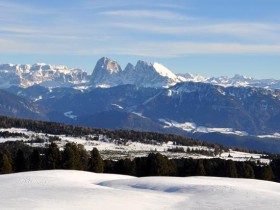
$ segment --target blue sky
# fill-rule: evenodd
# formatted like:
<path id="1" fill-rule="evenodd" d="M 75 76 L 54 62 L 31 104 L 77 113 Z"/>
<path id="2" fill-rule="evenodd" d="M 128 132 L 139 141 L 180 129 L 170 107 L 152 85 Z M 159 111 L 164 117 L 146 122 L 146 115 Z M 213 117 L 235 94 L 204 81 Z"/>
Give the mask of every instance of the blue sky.
<path id="1" fill-rule="evenodd" d="M 144 0 L 140 1 L 118 0 L 74 0 L 24 0 L 0 0 L 0 63 L 30 63 L 43 62 L 53 64 L 67 65 L 71 67 L 81 67 L 91 72 L 97 60 L 103 56 L 107 56 L 119 62 L 123 68 L 128 62 L 135 63 L 140 59 L 152 62 L 160 62 L 176 73 L 187 73 L 200 74 L 206 76 L 215 76 L 241 74 L 258 78 L 280 78 L 280 0 L 160 0 Z"/>

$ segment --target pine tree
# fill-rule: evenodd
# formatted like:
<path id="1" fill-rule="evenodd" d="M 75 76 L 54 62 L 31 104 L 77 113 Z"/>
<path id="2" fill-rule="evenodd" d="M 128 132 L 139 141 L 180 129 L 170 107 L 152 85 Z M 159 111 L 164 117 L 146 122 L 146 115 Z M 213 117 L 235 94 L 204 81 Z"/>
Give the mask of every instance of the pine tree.
<path id="1" fill-rule="evenodd" d="M 170 166 L 168 158 L 164 156 L 159 153 L 153 154 L 155 153 L 152 153 L 148 155 L 147 161 L 147 165 L 148 175 L 153 176 L 161 176 L 170 175 L 170 171 L 171 173 L 169 166 Z"/>
<path id="2" fill-rule="evenodd" d="M 89 155 L 85 148 L 84 149 L 84 145 L 80 144 L 79 143 L 77 147 L 78 147 L 79 154 L 80 164 L 79 163 L 80 167 L 79 165 L 80 168 L 78 169 L 83 170 L 87 170 L 88 168 Z"/>
<path id="3" fill-rule="evenodd" d="M 245 163 L 244 170 L 244 178 L 250 178 L 254 179 L 255 177 L 254 171 L 252 166 L 248 163 Z"/>
<path id="4" fill-rule="evenodd" d="M 201 159 L 197 161 L 196 174 L 198 176 L 205 176 L 206 174 L 205 167 L 204 169 L 203 159 L 202 161 Z"/>
<path id="5" fill-rule="evenodd" d="M 26 169 L 26 162 L 25 158 L 24 153 L 21 149 L 18 149 L 16 155 L 14 163 L 15 171 L 17 172 L 21 172 L 26 171 L 27 167 Z"/>
<path id="6" fill-rule="evenodd" d="M 274 175 L 272 169 L 270 165 L 266 166 L 265 166 L 262 168 L 261 179 L 271 181 L 275 180 L 274 179 Z"/>
<path id="7" fill-rule="evenodd" d="M 135 167 L 135 175 L 139 177 L 146 176 L 148 176 L 149 171 L 148 173 L 147 162 L 147 158 L 145 157 L 138 157 L 133 160 Z"/>
<path id="8" fill-rule="evenodd" d="M 40 170 L 41 168 L 41 158 L 40 154 L 38 150 L 33 150 L 33 151 L 30 156 L 29 159 L 29 166 L 30 170 L 37 171 L 35 170 Z"/>
<path id="9" fill-rule="evenodd" d="M 131 175 L 135 175 L 136 171 L 135 173 L 135 162 L 130 160 L 130 159 L 127 158 L 125 159 L 118 160 L 116 164 L 115 163 L 115 167 L 114 171 L 119 174 Z"/>
<path id="10" fill-rule="evenodd" d="M 70 169 L 75 170 L 79 169 L 79 155 L 77 147 L 76 149 L 76 144 L 72 143 L 67 143 L 63 152 L 63 168 L 66 169 Z"/>
<path id="11" fill-rule="evenodd" d="M 272 161 L 270 165 L 274 173 L 274 179 L 275 181 L 280 182 L 280 159 L 279 157 L 277 158 L 272 160 Z"/>
<path id="12" fill-rule="evenodd" d="M 230 160 L 229 159 L 226 163 L 226 176 L 229 177 L 236 178 L 238 177 L 237 172 L 236 165 L 234 161 Z"/>
<path id="13" fill-rule="evenodd" d="M 83 145 L 78 145 L 74 143 L 67 143 L 63 152 L 63 168 L 68 169 L 79 170 L 83 170 L 87 169 L 88 161 L 88 155 Z"/>
<path id="14" fill-rule="evenodd" d="M 184 161 L 183 166 L 183 170 L 182 175 L 185 176 L 191 176 L 195 175 L 196 167 L 194 160 L 191 158 L 186 158 Z"/>
<path id="15" fill-rule="evenodd" d="M 50 169 L 60 169 L 61 167 L 61 154 L 57 145 L 58 144 L 52 143 L 49 146 L 49 147 L 46 153 L 47 164 L 47 168 Z"/>
<path id="16" fill-rule="evenodd" d="M 103 161 L 104 163 L 104 173 L 114 173 L 114 169 L 115 161 L 111 160 L 105 160 Z"/>
<path id="17" fill-rule="evenodd" d="M 93 148 L 91 152 L 90 153 L 90 158 L 88 164 L 88 170 L 94 172 L 99 173 L 103 173 L 104 171 L 104 163 L 98 150 L 96 149 L 98 148 Z"/>
<path id="18" fill-rule="evenodd" d="M 176 163 L 173 159 L 169 160 L 167 157 L 168 169 L 168 174 L 166 175 L 171 176 L 176 176 L 178 175 L 178 171 Z"/>
<path id="19" fill-rule="evenodd" d="M 8 151 L 4 151 L 2 155 L 1 166 L 1 173 L 4 174 L 12 173 L 13 172 L 12 167 L 12 160 L 9 152 Z"/>

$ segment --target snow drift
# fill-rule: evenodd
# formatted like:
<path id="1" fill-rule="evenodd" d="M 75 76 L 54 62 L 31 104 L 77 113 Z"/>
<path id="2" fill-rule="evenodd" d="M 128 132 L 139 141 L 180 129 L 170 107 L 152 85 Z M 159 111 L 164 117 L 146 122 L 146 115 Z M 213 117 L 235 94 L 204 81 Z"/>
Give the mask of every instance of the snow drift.
<path id="1" fill-rule="evenodd" d="M 62 209 L 72 210 L 81 209 L 146 209 L 219 209 L 278 209 L 280 204 L 280 184 L 271 182 L 256 180 L 204 177 L 188 177 L 184 178 L 172 177 L 153 177 L 137 178 L 129 176 L 106 174 L 100 174 L 78 171 L 72 171 L 55 170 L 51 171 L 46 171 L 30 172 L 7 175 L 0 176 L 0 191 L 1 195 L 0 200 L 2 210 L 11 209 L 19 209 L 23 210 L 38 209 L 51 209 L 55 210 Z"/>

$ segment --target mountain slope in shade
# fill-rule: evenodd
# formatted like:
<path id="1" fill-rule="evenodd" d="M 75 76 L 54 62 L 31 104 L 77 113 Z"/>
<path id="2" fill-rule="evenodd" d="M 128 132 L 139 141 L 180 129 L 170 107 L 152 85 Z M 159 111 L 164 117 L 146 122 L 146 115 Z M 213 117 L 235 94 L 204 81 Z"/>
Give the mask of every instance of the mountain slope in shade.
<path id="1" fill-rule="evenodd" d="M 280 131 L 277 126 L 280 122 L 280 92 L 265 89 L 246 87 L 225 87 L 204 83 L 184 82 L 166 89 L 152 88 L 146 88 L 129 85 L 118 86 L 110 88 L 97 88 L 84 92 L 69 92 L 61 96 L 38 101 L 41 104 L 51 109 L 63 113 L 69 112 L 78 117 L 86 116 L 101 112 L 105 112 L 113 110 L 120 110 L 133 113 L 137 113 L 145 117 L 166 127 L 160 120 L 177 124 L 194 123 L 199 131 L 201 126 L 209 128 L 230 128 L 234 130 L 246 132 L 250 134 L 270 134 Z"/>
<path id="2" fill-rule="evenodd" d="M 0 176 L 1 209 L 5 210 L 12 209 L 19 209 L 23 210 L 36 209 L 51 209 L 62 210 L 66 209 L 71 210 L 81 209 L 85 210 L 98 209 L 110 210 L 111 209 L 119 210 L 128 209 L 143 210 L 166 209 L 175 210 L 188 209 L 203 209 L 207 210 L 222 209 L 245 209 L 252 210 L 256 209 L 263 210 L 276 210 L 279 206 L 280 187 L 279 183 L 258 180 L 203 177 L 149 177 L 137 178 L 129 176 L 109 174 L 97 174 L 88 172 L 64 170 L 53 170 L 47 171 L 27 172 Z"/>
<path id="3" fill-rule="evenodd" d="M 0 115 L 15 117 L 26 118 L 40 120 L 48 120 L 47 113 L 46 115 L 46 110 L 39 105 L 37 104 L 32 103 L 32 102 L 7 92 L 3 90 L 0 90 Z"/>
<path id="4" fill-rule="evenodd" d="M 173 133 L 182 134 L 185 133 L 176 128 L 171 128 L 165 129 L 159 124 L 148 118 L 141 116 L 137 113 L 133 113 L 120 110 L 112 110 L 108 111 L 103 111 L 95 113 L 91 115 L 83 116 L 78 117 L 75 122 L 78 125 L 82 125 L 97 128 L 120 129 L 142 131 L 154 132 L 167 133 Z"/>
<path id="5" fill-rule="evenodd" d="M 229 87 L 227 88 L 204 83 L 190 83 L 182 83 L 165 90 L 141 106 L 138 106 L 136 112 L 141 112 L 144 116 L 155 119 L 165 119 L 172 120 L 179 123 L 191 122 L 201 126 L 212 128 L 232 128 L 241 131 L 245 131 L 252 134 L 261 133 L 268 133 L 279 132 L 270 127 L 268 124 L 273 117 L 274 119 L 273 123 L 280 120 L 279 118 L 274 118 L 275 116 L 279 115 L 280 109 L 280 96 L 279 91 L 273 91 L 248 87 Z"/>
<path id="6" fill-rule="evenodd" d="M 131 129 L 143 131 L 152 131 L 179 134 L 232 146 L 242 146 L 247 148 L 277 153 L 280 151 L 279 143 L 280 105 L 280 91 L 246 87 L 224 87 L 203 83 L 184 82 L 166 89 L 154 88 L 146 88 L 129 85 L 118 86 L 110 88 L 96 88 L 82 92 L 71 88 L 57 88 L 51 89 L 38 86 L 33 86 L 26 89 L 11 87 L 10 91 L 31 100 L 24 99 L 7 93 L 2 98 L 2 104 L 9 103 L 0 113 L 8 116 L 47 120 L 71 124 L 116 129 Z M 38 107 L 38 113 L 31 111 L 25 107 Z M 18 101 L 24 100 L 23 104 Z M 11 96 L 15 100 L 10 100 Z M 47 112 L 42 107 L 46 108 Z"/>

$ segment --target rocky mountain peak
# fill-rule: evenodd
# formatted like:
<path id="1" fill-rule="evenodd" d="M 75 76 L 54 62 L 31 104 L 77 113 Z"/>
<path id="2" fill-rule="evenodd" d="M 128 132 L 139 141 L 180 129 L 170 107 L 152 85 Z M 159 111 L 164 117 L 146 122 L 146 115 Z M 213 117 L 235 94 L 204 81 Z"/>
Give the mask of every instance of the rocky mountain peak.
<path id="1" fill-rule="evenodd" d="M 102 72 L 106 72 L 110 74 L 116 74 L 123 70 L 121 69 L 120 65 L 117 62 L 110 59 L 106 57 L 102 57 L 102 58 L 98 60 L 92 74 L 94 76 L 100 74 Z"/>
<path id="2" fill-rule="evenodd" d="M 253 78 L 252 77 L 248 77 L 241 75 L 237 74 L 236 73 L 232 79 L 233 80 L 238 80 L 242 81 L 249 80 L 253 80 Z"/>
<path id="3" fill-rule="evenodd" d="M 91 76 L 91 82 L 94 86 L 98 86 L 107 87 L 114 86 L 120 84 L 120 74 L 122 71 L 121 67 L 120 66 L 117 62 L 110 59 L 106 57 L 102 57 L 102 58 L 98 60 L 94 69 Z"/>
<path id="4" fill-rule="evenodd" d="M 132 84 L 137 86 L 148 87 L 167 87 L 175 84 L 182 81 L 182 78 L 178 77 L 172 72 L 161 64 L 157 63 L 152 64 L 145 61 L 139 60 L 134 67 L 134 64 L 128 63 L 124 71 L 121 70 L 121 68 L 116 61 L 114 61 L 106 57 L 102 57 L 97 63 L 93 71 L 91 78 L 91 82 L 94 86 L 109 87 L 115 86 L 123 84 Z"/>
<path id="5" fill-rule="evenodd" d="M 133 70 L 135 70 L 135 66 L 133 65 L 134 64 L 128 63 L 125 68 L 124 71 L 125 72 Z"/>
<path id="6" fill-rule="evenodd" d="M 136 68 L 140 68 L 151 67 L 152 65 L 145 61 L 139 60 L 138 61 L 136 65 Z"/>

